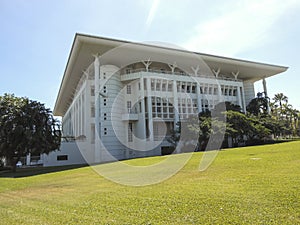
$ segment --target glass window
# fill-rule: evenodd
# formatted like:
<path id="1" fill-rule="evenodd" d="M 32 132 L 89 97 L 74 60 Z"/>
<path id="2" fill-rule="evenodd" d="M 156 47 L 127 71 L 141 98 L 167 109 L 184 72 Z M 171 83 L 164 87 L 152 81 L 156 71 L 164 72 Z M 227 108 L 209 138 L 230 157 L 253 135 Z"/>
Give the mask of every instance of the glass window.
<path id="1" fill-rule="evenodd" d="M 131 85 L 127 85 L 127 94 L 131 94 Z"/>
<path id="2" fill-rule="evenodd" d="M 95 96 L 95 87 L 93 86 L 91 86 L 91 96 Z"/>
<path id="3" fill-rule="evenodd" d="M 133 142 L 133 128 L 132 123 L 128 123 L 128 142 Z"/>

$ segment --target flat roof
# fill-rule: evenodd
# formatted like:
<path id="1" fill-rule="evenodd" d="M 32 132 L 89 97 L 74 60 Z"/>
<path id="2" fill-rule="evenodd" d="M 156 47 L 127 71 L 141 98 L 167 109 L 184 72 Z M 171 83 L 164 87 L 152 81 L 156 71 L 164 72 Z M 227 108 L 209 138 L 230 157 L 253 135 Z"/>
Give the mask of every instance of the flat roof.
<path id="1" fill-rule="evenodd" d="M 64 116 L 70 105 L 74 96 L 74 91 L 83 73 L 94 61 L 94 55 L 105 56 L 101 59 L 101 63 L 115 65 L 121 68 L 131 62 L 136 62 L 149 59 L 161 62 L 172 63 L 176 62 L 177 66 L 192 74 L 193 72 L 191 68 L 193 66 L 195 67 L 200 64 L 200 71 L 203 64 L 207 65 L 206 71 L 221 68 L 221 74 L 230 74 L 239 71 L 238 79 L 254 82 L 286 71 L 288 67 L 244 60 L 213 55 L 189 51 L 172 46 L 165 46 L 155 43 L 143 43 L 133 42 L 108 38 L 76 33 L 66 66 L 53 112 L 55 116 Z"/>

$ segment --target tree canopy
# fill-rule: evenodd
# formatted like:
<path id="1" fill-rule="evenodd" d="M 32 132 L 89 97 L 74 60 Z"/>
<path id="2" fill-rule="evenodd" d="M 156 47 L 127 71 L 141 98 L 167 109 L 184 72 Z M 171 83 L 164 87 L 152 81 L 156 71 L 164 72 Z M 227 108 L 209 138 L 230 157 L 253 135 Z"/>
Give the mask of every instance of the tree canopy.
<path id="1" fill-rule="evenodd" d="M 15 170 L 15 164 L 20 158 L 30 153 L 35 154 L 48 153 L 57 149 L 60 147 L 61 137 L 60 125 L 59 121 L 54 118 L 50 109 L 45 108 L 44 104 L 29 99 L 25 97 L 16 97 L 12 94 L 4 94 L 4 96 L 0 96 L 0 157 L 5 158 L 6 162 Z"/>
<path id="2" fill-rule="evenodd" d="M 184 130 L 185 134 L 190 132 L 197 135 L 186 135 L 184 136 L 198 137 L 198 150 L 206 150 L 210 138 L 221 138 L 225 137 L 223 143 L 223 147 L 228 147 L 230 139 L 233 146 L 244 145 L 251 145 L 272 142 L 272 138 L 283 138 L 295 136 L 300 136 L 300 128 L 299 120 L 300 112 L 292 107 L 288 102 L 288 97 L 281 93 L 275 95 L 273 102 L 263 93 L 258 93 L 256 98 L 252 99 L 247 107 L 247 112 L 242 112 L 241 107 L 229 102 L 222 102 L 218 104 L 210 111 L 208 110 L 200 112 L 197 116 L 190 116 L 188 119 L 188 129 Z M 179 140 L 181 131 L 183 130 L 179 129 L 174 131 L 170 139 L 172 140 L 172 144 L 176 146 Z M 180 122 L 184 124 L 184 120 Z M 216 134 L 224 134 L 223 136 Z"/>

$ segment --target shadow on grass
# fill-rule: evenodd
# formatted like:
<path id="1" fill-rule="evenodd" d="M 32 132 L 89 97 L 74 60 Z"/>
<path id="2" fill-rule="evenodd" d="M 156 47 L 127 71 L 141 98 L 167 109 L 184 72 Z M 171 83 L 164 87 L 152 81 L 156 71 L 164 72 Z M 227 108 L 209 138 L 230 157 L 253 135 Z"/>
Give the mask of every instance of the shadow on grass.
<path id="1" fill-rule="evenodd" d="M 288 138 L 290 139 L 286 138 L 288 139 L 282 139 L 266 140 L 267 141 L 261 140 L 254 140 L 246 142 L 246 146 L 252 146 L 263 145 L 274 144 L 285 143 L 295 141 L 299 141 L 300 139 L 298 138 Z"/>
<path id="2" fill-rule="evenodd" d="M 39 175 L 56 172 L 60 172 L 62 171 L 80 168 L 89 166 L 87 164 L 83 164 L 81 165 L 71 165 L 65 166 L 45 167 L 33 167 L 19 168 L 18 167 L 16 172 L 12 172 L 11 170 L 6 170 L 0 171 L 0 178 L 19 178 L 32 176 Z"/>

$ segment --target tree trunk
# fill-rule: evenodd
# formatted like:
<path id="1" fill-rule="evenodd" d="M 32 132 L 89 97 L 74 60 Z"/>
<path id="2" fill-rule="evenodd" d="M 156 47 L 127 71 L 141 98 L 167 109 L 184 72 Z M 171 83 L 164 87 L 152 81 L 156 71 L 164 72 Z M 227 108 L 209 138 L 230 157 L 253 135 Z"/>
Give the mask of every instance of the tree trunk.
<path id="1" fill-rule="evenodd" d="M 14 172 L 15 174 L 16 170 L 16 165 L 19 159 L 18 159 L 8 158 L 10 159 L 6 159 L 8 160 L 8 164 L 11 168 L 12 172 Z"/>
<path id="2" fill-rule="evenodd" d="M 12 171 L 13 172 L 15 173 L 16 171 L 16 163 L 18 162 L 14 161 L 15 162 L 11 165 Z"/>

